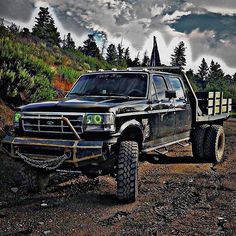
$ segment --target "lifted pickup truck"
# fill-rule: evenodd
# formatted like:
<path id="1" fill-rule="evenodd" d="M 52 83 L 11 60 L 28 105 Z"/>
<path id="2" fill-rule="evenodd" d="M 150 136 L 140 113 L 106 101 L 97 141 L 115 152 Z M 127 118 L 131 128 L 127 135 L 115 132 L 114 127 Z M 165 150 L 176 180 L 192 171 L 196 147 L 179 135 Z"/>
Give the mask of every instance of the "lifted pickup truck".
<path id="1" fill-rule="evenodd" d="M 201 161 L 206 160 L 217 163 L 222 161 L 225 142 L 225 137 L 223 127 L 223 121 L 228 118 L 231 107 L 231 99 L 223 99 L 223 93 L 218 92 L 202 93 L 195 94 L 185 74 L 175 67 L 150 67 L 148 68 L 130 68 L 120 71 L 116 70 L 92 72 L 81 76 L 74 85 L 64 99 L 46 102 L 30 104 L 19 108 L 16 112 L 14 118 L 14 135 L 6 135 L 1 142 L 2 148 L 12 157 L 25 163 L 24 178 L 30 190 L 40 190 L 51 172 L 56 170 L 81 172 L 91 178 L 108 174 L 115 177 L 117 181 L 117 194 L 119 199 L 128 202 L 135 201 L 138 191 L 138 160 L 140 154 L 149 152 L 164 153 L 168 146 L 174 144 L 185 145 L 191 141 L 193 156 Z"/>

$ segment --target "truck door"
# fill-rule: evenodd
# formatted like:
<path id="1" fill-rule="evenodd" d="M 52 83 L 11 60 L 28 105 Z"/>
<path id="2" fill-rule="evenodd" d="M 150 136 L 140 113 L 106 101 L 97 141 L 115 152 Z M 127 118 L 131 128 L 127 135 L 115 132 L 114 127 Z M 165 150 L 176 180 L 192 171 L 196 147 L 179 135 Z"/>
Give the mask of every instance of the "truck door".
<path id="1" fill-rule="evenodd" d="M 162 144 L 173 141 L 174 140 L 175 126 L 175 112 L 174 101 L 166 98 L 165 96 L 165 92 L 167 89 L 167 84 L 164 78 L 164 76 L 160 75 L 153 75 L 153 81 L 156 93 L 156 100 L 154 95 L 153 97 L 152 95 L 153 103 L 151 106 L 152 110 L 152 116 L 154 120 L 155 132 L 154 137 L 156 146 L 157 145 Z"/>
<path id="2" fill-rule="evenodd" d="M 189 100 L 187 96 L 186 97 L 187 93 L 184 87 L 184 85 L 180 77 L 174 76 L 170 76 L 169 78 L 169 82 L 173 90 L 177 91 L 176 92 L 176 98 L 174 99 L 175 113 L 176 118 L 175 120 L 176 124 L 175 133 L 175 139 L 182 139 L 186 138 L 190 136 L 191 122 L 191 108 Z"/>

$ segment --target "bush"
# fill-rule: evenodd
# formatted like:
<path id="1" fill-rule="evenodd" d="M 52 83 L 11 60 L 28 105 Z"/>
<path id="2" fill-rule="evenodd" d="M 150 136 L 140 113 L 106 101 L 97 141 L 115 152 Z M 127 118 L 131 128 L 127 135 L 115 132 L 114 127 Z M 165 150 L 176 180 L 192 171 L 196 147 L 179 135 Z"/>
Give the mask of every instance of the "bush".
<path id="1" fill-rule="evenodd" d="M 74 82 L 78 77 L 79 76 L 79 72 L 75 70 L 72 68 L 64 66 L 59 66 L 58 69 L 58 73 L 61 77 L 69 82 Z"/>

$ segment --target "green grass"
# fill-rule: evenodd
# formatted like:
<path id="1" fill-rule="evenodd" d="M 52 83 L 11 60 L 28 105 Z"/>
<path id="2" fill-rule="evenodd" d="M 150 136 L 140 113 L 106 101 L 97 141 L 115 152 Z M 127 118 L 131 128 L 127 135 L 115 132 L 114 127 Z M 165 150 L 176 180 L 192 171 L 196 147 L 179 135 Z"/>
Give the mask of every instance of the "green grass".
<path id="1" fill-rule="evenodd" d="M 230 112 L 230 116 L 234 118 L 236 118 L 236 112 Z"/>

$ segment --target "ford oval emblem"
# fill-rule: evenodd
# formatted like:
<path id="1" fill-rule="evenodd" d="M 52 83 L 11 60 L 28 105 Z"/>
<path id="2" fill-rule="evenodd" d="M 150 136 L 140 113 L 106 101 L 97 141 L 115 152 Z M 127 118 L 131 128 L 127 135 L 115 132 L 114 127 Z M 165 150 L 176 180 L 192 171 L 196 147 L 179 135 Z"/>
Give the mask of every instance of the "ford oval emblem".
<path id="1" fill-rule="evenodd" d="M 54 121 L 47 121 L 46 124 L 49 125 L 53 125 L 54 123 Z"/>

